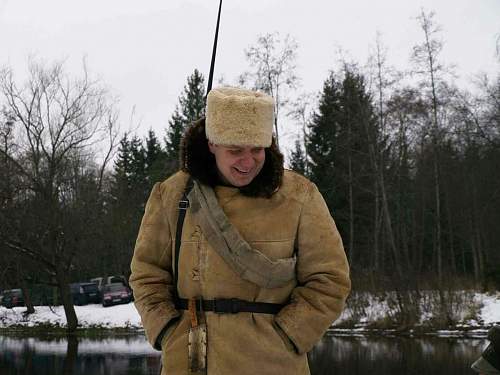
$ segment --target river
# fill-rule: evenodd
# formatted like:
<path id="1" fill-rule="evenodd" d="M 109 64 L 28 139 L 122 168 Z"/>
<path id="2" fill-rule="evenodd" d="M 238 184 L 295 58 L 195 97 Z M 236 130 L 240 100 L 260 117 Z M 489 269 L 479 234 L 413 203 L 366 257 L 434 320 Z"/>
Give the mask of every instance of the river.
<path id="1" fill-rule="evenodd" d="M 434 338 L 436 337 L 422 338 L 339 336 L 326 335 L 308 356 L 312 375 L 340 374 L 357 375 L 377 374 L 392 375 L 412 374 L 439 375 L 449 374 L 458 375 L 473 374 L 470 365 L 480 354 L 487 341 L 482 339 Z M 39 375 L 124 375 L 155 375 L 159 374 L 160 354 L 153 350 L 141 335 L 100 339 L 70 339 L 24 338 L 0 336 L 0 375 L 34 374 Z"/>

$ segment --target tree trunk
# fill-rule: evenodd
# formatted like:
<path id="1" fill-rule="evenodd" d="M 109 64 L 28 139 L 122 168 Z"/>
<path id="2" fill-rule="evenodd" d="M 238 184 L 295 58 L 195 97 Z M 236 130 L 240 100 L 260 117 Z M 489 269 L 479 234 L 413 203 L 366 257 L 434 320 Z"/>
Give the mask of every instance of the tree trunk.
<path id="1" fill-rule="evenodd" d="M 479 286 L 481 290 L 486 291 L 485 272 L 485 256 L 483 248 L 483 244 L 481 232 L 480 220 L 476 212 L 476 218 L 474 221 L 475 224 L 474 229 L 474 237 L 477 245 L 476 247 L 478 254 L 478 266 Z"/>
<path id="2" fill-rule="evenodd" d="M 476 244 L 474 227 L 473 223 L 472 214 L 472 212 L 469 218 L 469 235 L 472 254 L 473 265 L 474 277 L 474 282 L 476 286 L 476 288 L 479 284 L 480 277 L 479 266 L 479 261 L 478 252 Z"/>
<path id="3" fill-rule="evenodd" d="M 379 194 L 378 183 L 375 178 L 374 184 L 375 194 L 374 200 L 375 198 L 374 221 L 374 234 L 373 238 L 374 244 L 373 243 L 374 261 L 373 267 L 376 271 L 380 269 L 380 254 L 379 243 L 380 221 Z"/>
<path id="4" fill-rule="evenodd" d="M 276 114 L 274 119 L 274 123 L 275 131 L 276 144 L 279 148 L 279 140 L 278 127 L 278 123 L 277 114 Z"/>
<path id="5" fill-rule="evenodd" d="M 383 217 L 383 221 L 387 235 L 388 242 L 394 258 L 396 271 L 399 278 L 401 281 L 403 276 L 401 258 L 396 245 L 390 211 L 386 192 L 385 179 L 384 180 L 383 166 L 379 164 L 379 159 L 377 154 L 375 145 L 377 140 L 370 136 L 370 131 L 368 121 L 366 117 L 362 119 L 364 126 L 368 143 L 370 159 L 375 176 L 375 182 L 378 187 L 376 196 L 378 196 L 378 191 L 380 191 L 380 195 Z M 349 163 L 349 170 L 351 174 L 351 166 Z M 350 192 L 352 188 L 352 184 L 350 184 Z"/>
<path id="6" fill-rule="evenodd" d="M 437 156 L 435 153 L 433 166 L 435 189 L 435 195 L 436 213 L 435 217 L 436 235 L 435 243 L 436 245 L 437 267 L 438 277 L 439 283 L 441 286 L 443 281 L 442 260 L 442 253 L 441 230 L 441 211 L 440 188 L 440 183 L 439 179 L 438 166 Z"/>
<path id="7" fill-rule="evenodd" d="M 31 300 L 31 296 L 25 279 L 23 274 L 23 270 L 19 260 L 20 259 L 16 257 L 16 266 L 17 270 L 16 275 L 17 282 L 20 287 L 22 292 L 25 305 L 27 309 L 24 313 L 25 315 L 33 314 L 35 311 L 33 304 Z"/>
<path id="8" fill-rule="evenodd" d="M 470 180 L 472 192 L 472 201 L 470 225 L 471 240 L 474 257 L 474 267 L 475 283 L 477 288 L 483 288 L 485 283 L 484 282 L 485 271 L 484 260 L 484 254 L 482 246 L 481 236 L 480 215 L 477 199 L 477 190 L 473 174 Z"/>
<path id="9" fill-rule="evenodd" d="M 349 257 L 349 261 L 352 266 L 354 263 L 354 215 L 353 192 L 353 184 L 352 165 L 352 161 L 350 155 L 348 160 L 349 186 Z"/>
<path id="10" fill-rule="evenodd" d="M 24 300 L 26 308 L 25 314 L 31 314 L 35 313 L 35 311 L 28 288 L 24 279 L 25 278 L 20 277 L 19 280 Z"/>
<path id="11" fill-rule="evenodd" d="M 66 274 L 67 273 L 62 266 L 63 265 L 58 265 L 56 272 L 56 279 L 64 309 L 67 321 L 67 329 L 70 334 L 76 331 L 78 325 L 78 321 L 74 307 L 69 286 L 68 281 Z"/>
<path id="12" fill-rule="evenodd" d="M 354 214 L 353 191 L 353 182 L 352 159 L 352 155 L 351 132 L 351 123 L 348 119 L 348 181 L 349 203 L 349 252 L 348 250 L 349 258 L 349 262 L 352 267 L 354 263 Z"/>
<path id="13" fill-rule="evenodd" d="M 450 247 L 451 266 L 451 270 L 455 276 L 457 274 L 456 259 L 454 240 L 453 219 L 452 219 L 450 199 L 448 196 L 448 199 L 445 201 L 448 220 L 448 231 Z"/>
<path id="14" fill-rule="evenodd" d="M 382 204 L 382 208 L 384 213 L 384 218 L 388 239 L 391 250 L 392 250 L 395 263 L 395 268 L 400 279 L 403 280 L 403 276 L 402 263 L 400 253 L 397 248 L 392 227 L 392 222 L 386 193 L 385 189 L 385 185 L 383 176 L 380 172 L 379 176 L 381 191 Z"/>

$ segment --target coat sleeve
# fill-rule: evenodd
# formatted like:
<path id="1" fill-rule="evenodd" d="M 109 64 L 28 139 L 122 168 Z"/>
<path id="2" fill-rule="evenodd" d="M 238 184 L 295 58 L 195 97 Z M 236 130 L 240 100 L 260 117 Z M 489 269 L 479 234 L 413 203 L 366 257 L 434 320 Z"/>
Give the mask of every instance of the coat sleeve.
<path id="1" fill-rule="evenodd" d="M 142 323 L 147 337 L 152 346 L 160 350 L 157 344 L 157 338 L 170 321 L 179 316 L 179 312 L 175 309 L 173 299 L 174 293 L 172 263 L 172 240 L 165 210 L 162 206 L 160 184 L 156 183 L 147 202 L 136 243 L 134 253 L 131 263 L 131 269 L 130 284 L 133 290 L 136 307 L 141 317 Z"/>
<path id="2" fill-rule="evenodd" d="M 340 315 L 351 287 L 348 264 L 340 235 L 324 200 L 316 186 L 312 184 L 302 209 L 297 236 L 297 266 L 296 270 L 298 283 L 297 287 L 292 291 L 290 303 L 283 308 L 275 318 L 276 324 L 283 330 L 293 343 L 299 353 L 308 352 L 317 343 L 328 328 Z"/>

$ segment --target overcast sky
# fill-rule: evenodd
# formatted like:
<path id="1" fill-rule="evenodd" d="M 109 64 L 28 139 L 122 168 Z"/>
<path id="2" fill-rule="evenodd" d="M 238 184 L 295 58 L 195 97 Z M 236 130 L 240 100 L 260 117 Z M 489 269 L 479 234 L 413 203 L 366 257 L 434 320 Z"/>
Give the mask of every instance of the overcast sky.
<path id="1" fill-rule="evenodd" d="M 20 76 L 26 70 L 27 60 L 30 55 L 50 61 L 65 59 L 69 72 L 80 72 L 84 55 L 91 73 L 100 77 L 120 99 L 120 110 L 123 128 L 127 128 L 132 111 L 135 105 L 134 125 L 140 121 L 142 134 L 151 127 L 162 135 L 188 76 L 196 68 L 208 76 L 218 0 L 0 0 L 0 65 L 11 65 Z M 302 91 L 312 92 L 320 90 L 329 70 L 335 66 L 336 50 L 340 47 L 348 51 L 351 57 L 361 63 L 365 62 L 375 39 L 376 32 L 381 31 L 383 42 L 387 45 L 389 62 L 401 69 L 408 68 L 411 47 L 423 38 L 415 18 L 422 7 L 436 12 L 436 20 L 442 27 L 442 38 L 445 42 L 443 60 L 457 65 L 460 82 L 465 82 L 474 74 L 483 71 L 493 75 L 500 70 L 495 55 L 496 41 L 500 34 L 500 0 L 380 0 L 376 1 L 296 0 L 224 0 L 223 7 L 215 79 L 224 76 L 226 82 L 233 83 L 238 75 L 248 68 L 243 50 L 256 41 L 258 35 L 276 31 L 283 35 L 289 34 L 298 40 L 298 74 L 302 80 Z"/>

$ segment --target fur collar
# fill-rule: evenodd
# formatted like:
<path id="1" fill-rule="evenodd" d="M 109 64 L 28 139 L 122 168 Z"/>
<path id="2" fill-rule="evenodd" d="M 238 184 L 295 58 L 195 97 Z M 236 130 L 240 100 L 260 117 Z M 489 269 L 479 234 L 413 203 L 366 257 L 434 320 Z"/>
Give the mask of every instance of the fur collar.
<path id="1" fill-rule="evenodd" d="M 190 125 L 185 133 L 181 142 L 180 155 L 180 161 L 181 169 L 189 174 L 200 182 L 213 187 L 219 183 L 214 156 L 209 150 L 205 132 L 205 119 L 203 118 Z M 239 189 L 243 195 L 255 197 L 264 197 L 269 198 L 272 194 L 278 190 L 281 185 L 284 171 L 283 162 L 283 156 L 279 150 L 273 137 L 272 143 L 270 147 L 265 149 L 266 157 L 264 165 L 261 171 L 250 184 Z"/>

